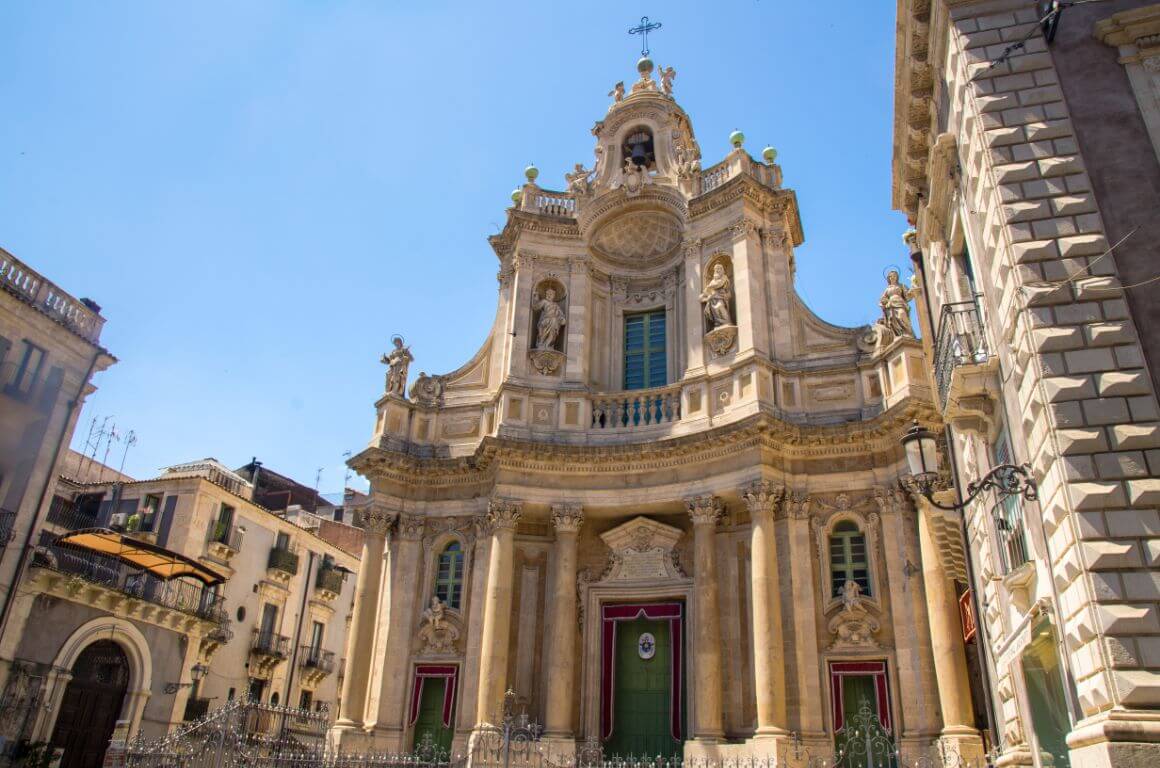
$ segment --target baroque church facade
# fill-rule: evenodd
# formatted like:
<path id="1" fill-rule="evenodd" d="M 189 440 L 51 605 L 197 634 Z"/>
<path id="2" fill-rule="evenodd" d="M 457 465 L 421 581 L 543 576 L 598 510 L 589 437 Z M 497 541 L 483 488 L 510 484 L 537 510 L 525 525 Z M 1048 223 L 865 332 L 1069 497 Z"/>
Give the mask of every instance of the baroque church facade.
<path id="1" fill-rule="evenodd" d="M 869 708 L 897 746 L 921 750 L 947 740 L 965 753 L 981 751 L 959 604 L 965 569 L 958 523 L 905 490 L 906 460 L 898 439 L 914 422 L 938 424 L 924 353 L 911 327 L 908 290 L 892 273 L 881 297 L 884 318 L 870 328 L 834 327 L 813 314 L 794 290 L 795 250 L 804 240 L 796 202 L 769 147 L 756 161 L 737 132 L 721 162 L 704 165 L 691 120 L 672 95 L 674 73 L 641 59 L 635 83 L 615 88 L 607 114 L 594 125 L 596 165 L 569 173 L 566 192 L 543 190 L 529 167 L 500 234 L 489 238 L 499 262 L 495 323 L 483 347 L 458 370 L 406 384 L 411 352 L 399 338 L 388 356 L 387 392 L 377 401 L 373 438 L 350 465 L 370 480 L 373 502 L 363 516 L 366 532 L 340 712 L 332 737 L 344 749 L 408 750 L 425 737 L 463 753 L 476 726 L 501 718 L 507 691 L 558 752 L 598 743 L 607 754 L 774 755 L 793 735 L 822 754 L 858 708 Z"/>

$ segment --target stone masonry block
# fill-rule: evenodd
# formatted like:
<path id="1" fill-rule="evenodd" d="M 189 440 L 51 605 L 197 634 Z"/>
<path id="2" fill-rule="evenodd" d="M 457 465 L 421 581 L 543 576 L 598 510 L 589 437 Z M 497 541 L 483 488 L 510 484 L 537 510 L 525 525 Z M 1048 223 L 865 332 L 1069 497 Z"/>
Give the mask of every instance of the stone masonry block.
<path id="1" fill-rule="evenodd" d="M 1143 543 L 1147 560 L 1148 567 L 1155 567 L 1160 566 L 1160 538 L 1154 538 Z"/>
<path id="2" fill-rule="evenodd" d="M 1160 667 L 1160 637 L 1152 636 L 1150 637 L 1140 637 L 1135 639 L 1138 650 L 1138 657 L 1142 666 L 1151 667 Z"/>
<path id="3" fill-rule="evenodd" d="M 1124 506 L 1125 502 L 1124 490 L 1120 483 L 1109 481 L 1073 483 L 1068 484 L 1073 505 L 1076 510 L 1086 510 L 1112 508 Z"/>
<path id="4" fill-rule="evenodd" d="M 1012 26 L 1016 23 L 1014 15 L 1010 13 L 1000 13 L 989 15 L 976 17 L 977 28 L 982 31 L 989 30 L 995 30 L 998 36 L 1000 28 Z"/>
<path id="5" fill-rule="evenodd" d="M 1079 326 L 1057 326 L 1053 327 L 1035 328 L 1032 333 L 1032 340 L 1036 351 L 1043 352 L 1056 351 L 1079 348 L 1085 345 L 1083 334 Z"/>
<path id="6" fill-rule="evenodd" d="M 1086 302 L 1061 305 L 1054 308 L 1056 322 L 1067 325 L 1094 322 L 1102 319 L 1100 304 L 1093 302 Z"/>
<path id="7" fill-rule="evenodd" d="M 1120 604 L 1116 605 L 1099 605 L 1097 609 L 1101 624 L 1106 635 L 1121 635 L 1144 634 L 1160 630 L 1160 622 L 1157 615 L 1155 606 L 1144 604 Z"/>
<path id="8" fill-rule="evenodd" d="M 1125 589 L 1118 572 L 1107 571 L 1105 572 L 1092 572 L 1089 577 L 1095 599 L 1100 602 L 1112 602 L 1125 600 Z"/>
<path id="9" fill-rule="evenodd" d="M 1045 113 L 1049 119 L 1063 119 L 1069 117 L 1065 101 L 1053 101 L 1045 104 Z"/>
<path id="10" fill-rule="evenodd" d="M 1160 447 L 1160 423 L 1140 423 L 1138 424 L 1118 424 L 1109 428 L 1111 445 L 1113 449 L 1118 450 L 1150 449 Z"/>
<path id="11" fill-rule="evenodd" d="M 1056 429 L 1085 426 L 1083 418 L 1082 408 L 1079 402 L 1052 403 L 1048 405 L 1046 412 L 1049 424 Z"/>
<path id="12" fill-rule="evenodd" d="M 1144 363 L 1140 348 L 1134 344 L 1125 344 L 1115 347 L 1114 352 L 1118 365 L 1123 368 L 1132 368 L 1143 367 Z"/>
<path id="13" fill-rule="evenodd" d="M 1034 81 L 1037 86 L 1041 86 L 1058 83 L 1058 78 L 1054 70 L 1039 70 L 1034 72 Z M 1034 42 L 1040 42 L 1042 41 L 1028 40 L 1029 45 Z"/>
<path id="14" fill-rule="evenodd" d="M 1020 161 L 1049 157 L 1059 154 L 1055 149 L 1051 141 L 1036 141 L 1009 145 L 1013 160 Z"/>
<path id="15" fill-rule="evenodd" d="M 1060 429 L 1055 433 L 1061 454 L 1084 454 L 1104 452 L 1108 450 L 1108 444 L 1103 430 L 1096 427 Z M 1160 427 L 1158 427 L 1154 438 L 1160 445 Z M 1140 425 L 1117 425 L 1117 428 L 1125 426 L 1142 426 Z"/>
<path id="16" fill-rule="evenodd" d="M 1055 154 L 1064 155 L 1074 154 L 1078 152 L 1078 145 L 1076 141 L 1073 137 L 1065 137 L 1054 140 Z"/>
<path id="17" fill-rule="evenodd" d="M 1110 570 L 1126 568 L 1135 568 L 1140 566 L 1139 554 L 1134 542 L 1130 542 L 1103 540 L 1105 541 L 1087 541 L 1082 543 L 1085 558 L 1091 570 Z"/>
<path id="18" fill-rule="evenodd" d="M 1051 205 L 1055 215 L 1073 215 L 1092 212 L 1096 209 L 1095 200 L 1089 195 L 1068 195 L 1055 198 L 1051 200 Z"/>
<path id="19" fill-rule="evenodd" d="M 1145 396 L 1133 397 L 1128 399 L 1129 408 L 1132 420 L 1137 422 L 1146 421 L 1154 421 L 1160 418 L 1160 409 L 1155 398 L 1150 395 Z"/>
<path id="20" fill-rule="evenodd" d="M 1074 219 L 1070 217 L 1053 217 L 1032 222 L 1032 233 L 1035 238 L 1054 238 L 1076 234 L 1078 230 Z"/>
<path id="21" fill-rule="evenodd" d="M 1107 321 L 1088 325 L 1083 328 L 1089 344 L 1093 346 L 1100 346 L 1131 343 L 1135 340 L 1130 324 L 1126 321 Z"/>
<path id="22" fill-rule="evenodd" d="M 1114 685 L 1119 696 L 1119 703 L 1128 707 L 1154 707 L 1160 704 L 1160 673 L 1147 670 L 1125 670 L 1114 672 L 1112 676 Z M 1145 756 L 1142 760 L 1147 761 Z"/>
<path id="23" fill-rule="evenodd" d="M 1021 127 L 1016 126 L 1014 127 L 1004 127 L 986 131 L 984 135 L 987 146 L 992 147 L 999 147 L 1023 143 L 1025 139 L 1023 131 Z M 1047 154 L 1054 154 L 1052 151 Z"/>
<path id="24" fill-rule="evenodd" d="M 1066 481 L 1071 482 L 1097 479 L 1095 464 L 1091 457 L 1086 455 L 1069 455 L 1058 458 L 1054 465 Z"/>
<path id="25" fill-rule="evenodd" d="M 1059 255 L 1055 240 L 1042 240 L 1040 241 L 1031 241 L 1014 244 L 1011 248 L 1012 255 L 1017 263 L 1022 263 L 1054 259 Z"/>
<path id="26" fill-rule="evenodd" d="M 1023 182 L 1022 189 L 1024 196 L 1032 199 L 1067 194 L 1066 176 L 1049 179 L 1039 179 Z"/>
<path id="27" fill-rule="evenodd" d="M 1144 371 L 1115 371 L 1096 374 L 1095 380 L 1098 393 L 1103 397 L 1116 396 L 1140 395 L 1149 393 L 1149 383 Z"/>
<path id="28" fill-rule="evenodd" d="M 1117 367 L 1111 350 L 1103 348 L 1075 350 L 1063 353 L 1067 368 L 1070 373 L 1080 373 L 1111 370 Z"/>
<path id="29" fill-rule="evenodd" d="M 1078 156 L 1072 155 L 1073 156 L 1045 158 L 1037 161 L 1040 174 L 1045 177 L 1053 177 L 1082 172 L 1084 167 Z"/>
<path id="30" fill-rule="evenodd" d="M 1070 121 L 1062 119 L 1061 120 L 1045 120 L 1041 122 L 1030 122 L 1023 127 L 1028 141 L 1036 142 L 1065 137 L 1071 134 Z"/>
<path id="31" fill-rule="evenodd" d="M 1044 306 L 1071 303 L 1072 299 L 1068 290 L 1062 285 L 1023 285 L 1023 291 L 1030 306 Z"/>
<path id="32" fill-rule="evenodd" d="M 1124 319 L 1129 317 L 1129 313 L 1125 299 L 1121 298 L 1102 301 L 1101 305 L 1104 317 L 1108 319 Z"/>
<path id="33" fill-rule="evenodd" d="M 1029 201 L 1009 203 L 1003 206 L 1005 216 L 1009 222 L 1017 222 L 1048 218 L 1053 215 L 1051 202 L 1047 200 L 1039 200 L 1037 201 Z"/>
<path id="34" fill-rule="evenodd" d="M 1116 277 L 1101 276 L 1078 278 L 1073 285 L 1078 299 L 1084 300 L 1112 298 L 1120 292 L 1120 282 Z"/>
<path id="35" fill-rule="evenodd" d="M 1130 421 L 1130 417 L 1127 402 L 1124 398 L 1100 398 L 1082 401 L 1083 408 L 1086 422 L 1090 425 L 1116 424 Z"/>
<path id="36" fill-rule="evenodd" d="M 1064 177 L 1068 192 L 1075 194 L 1075 193 L 1086 192 L 1091 190 L 1090 178 L 1085 174 L 1075 174 Z"/>
<path id="37" fill-rule="evenodd" d="M 982 46 L 991 45 L 1001 42 L 1001 36 L 998 29 L 992 29 L 988 28 L 977 31 L 960 33 L 959 37 L 961 46 L 965 50 Z"/>
<path id="38" fill-rule="evenodd" d="M 1030 73 L 1018 73 L 1020 74 L 1007 75 L 994 78 L 993 83 L 996 92 L 1018 91 L 1033 88 L 1038 84 L 1036 78 Z"/>
<path id="39" fill-rule="evenodd" d="M 1097 471 L 1101 478 L 1106 479 L 1141 477 L 1148 474 L 1147 464 L 1143 452 L 1139 451 L 1099 454 L 1094 457 Z"/>
<path id="40" fill-rule="evenodd" d="M 1008 60 L 1010 72 L 1027 72 L 1046 68 L 1052 66 L 1052 62 L 1049 54 L 1041 52 L 1025 55 L 1015 56 Z"/>
<path id="41" fill-rule="evenodd" d="M 1034 179 L 1040 177 L 1039 165 L 1034 162 L 1022 162 L 1020 163 L 1012 163 L 996 166 L 994 170 L 996 182 L 1001 183 L 1010 183 Z"/>
<path id="42" fill-rule="evenodd" d="M 1137 571 L 1122 574 L 1126 599 L 1136 601 L 1155 601 L 1160 600 L 1160 573 L 1144 571 Z"/>
<path id="43" fill-rule="evenodd" d="M 1160 478 L 1148 478 L 1144 479 L 1134 479 L 1126 482 L 1129 501 L 1134 506 L 1155 506 L 1160 505 Z"/>
<path id="44" fill-rule="evenodd" d="M 1160 512 L 1154 509 L 1118 509 L 1104 511 L 1104 515 L 1107 525 L 1108 535 L 1112 538 L 1147 538 L 1160 536 Z"/>
<path id="45" fill-rule="evenodd" d="M 1019 105 L 1018 95 L 1013 93 L 1000 94 L 983 96 L 978 97 L 975 102 L 978 110 L 982 113 L 987 113 L 1000 111 L 1015 107 Z"/>
<path id="46" fill-rule="evenodd" d="M 1069 258 L 1102 254 L 1108 246 L 1106 238 L 1102 235 L 1084 234 L 1086 235 L 1075 235 L 1062 238 L 1057 241 L 1059 252 L 1064 258 Z"/>
<path id="47" fill-rule="evenodd" d="M 1055 376 L 1042 379 L 1042 383 L 1046 398 L 1050 402 L 1058 402 L 1072 400 L 1086 400 L 1095 396 L 1095 389 L 1093 379 L 1088 376 Z"/>
<path id="48" fill-rule="evenodd" d="M 1004 110 L 1001 115 L 1004 126 L 1017 126 L 1034 123 L 1042 124 L 1046 119 L 1045 113 L 1042 106 L 1034 105 L 1036 106 L 1021 106 L 1016 108 Z M 1054 138 L 1053 136 L 1041 137 L 1044 138 Z M 1060 135 L 1068 135 L 1068 132 Z"/>
<path id="49" fill-rule="evenodd" d="M 1128 669 L 1140 667 L 1139 654 L 1137 650 L 1137 644 L 1134 638 L 1122 637 L 1106 637 L 1104 640 L 1107 656 L 1113 669 Z"/>
<path id="50" fill-rule="evenodd" d="M 1098 213 L 1077 214 L 1075 218 L 1077 230 L 1081 233 L 1096 233 L 1104 231 Z"/>
<path id="51" fill-rule="evenodd" d="M 1024 105 L 1042 104 L 1046 104 L 1050 102 L 1063 102 L 1062 92 L 1057 85 L 1045 85 L 1047 86 L 1036 87 L 1024 90 L 1018 94 L 1020 103 Z"/>

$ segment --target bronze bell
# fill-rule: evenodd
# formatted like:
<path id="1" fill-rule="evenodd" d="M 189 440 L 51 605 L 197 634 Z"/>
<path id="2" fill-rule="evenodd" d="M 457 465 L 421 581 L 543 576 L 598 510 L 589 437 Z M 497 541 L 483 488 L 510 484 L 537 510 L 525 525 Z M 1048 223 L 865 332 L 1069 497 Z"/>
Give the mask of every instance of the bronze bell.
<path id="1" fill-rule="evenodd" d="M 630 158 L 634 164 L 640 167 L 647 167 L 649 161 L 646 153 L 646 149 L 643 143 L 637 143 L 632 146 L 632 153 Z"/>

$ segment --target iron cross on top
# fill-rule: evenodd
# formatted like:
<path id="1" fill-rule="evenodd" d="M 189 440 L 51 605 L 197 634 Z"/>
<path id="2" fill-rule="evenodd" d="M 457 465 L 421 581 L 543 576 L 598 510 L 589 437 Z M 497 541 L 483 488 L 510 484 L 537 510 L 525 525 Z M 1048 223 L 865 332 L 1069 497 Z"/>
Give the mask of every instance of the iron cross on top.
<path id="1" fill-rule="evenodd" d="M 649 51 L 647 41 L 648 32 L 657 30 L 661 28 L 662 24 L 658 22 L 650 23 L 649 18 L 645 15 L 638 26 L 633 27 L 628 30 L 629 34 L 642 34 L 642 56 L 649 56 Z"/>

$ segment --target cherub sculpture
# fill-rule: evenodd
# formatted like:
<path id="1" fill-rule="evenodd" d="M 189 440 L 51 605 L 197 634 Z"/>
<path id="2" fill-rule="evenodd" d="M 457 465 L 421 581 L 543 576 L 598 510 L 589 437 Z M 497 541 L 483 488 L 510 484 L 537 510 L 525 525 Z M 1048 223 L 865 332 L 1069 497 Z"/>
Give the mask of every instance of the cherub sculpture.
<path id="1" fill-rule="evenodd" d="M 615 85 L 613 90 L 608 93 L 609 96 L 614 98 L 614 103 L 618 103 L 623 100 L 625 93 L 625 85 L 622 80 Z"/>
<path id="2" fill-rule="evenodd" d="M 677 73 L 674 68 L 670 66 L 669 68 L 658 67 L 658 72 L 661 82 L 661 88 L 664 94 L 672 96 L 672 85 Z"/>
<path id="3" fill-rule="evenodd" d="M 566 179 L 569 191 L 576 195 L 582 197 L 587 196 L 592 193 L 591 175 L 593 171 L 585 168 L 582 163 L 576 163 L 574 172 L 565 174 Z"/>

